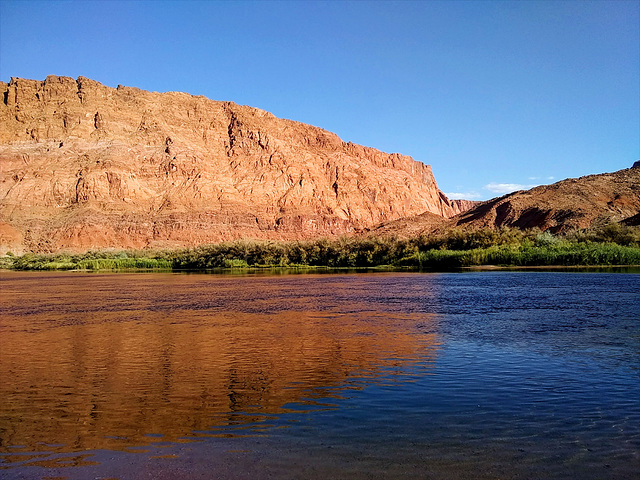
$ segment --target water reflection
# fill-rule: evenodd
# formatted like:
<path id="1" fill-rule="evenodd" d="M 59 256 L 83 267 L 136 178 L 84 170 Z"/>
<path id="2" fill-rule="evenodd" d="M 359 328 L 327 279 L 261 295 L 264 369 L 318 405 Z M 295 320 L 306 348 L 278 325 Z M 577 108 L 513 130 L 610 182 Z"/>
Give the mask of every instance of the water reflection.
<path id="1" fill-rule="evenodd" d="M 30 274 L 4 273 L 1 279 L 0 328 L 0 449 L 4 463 L 24 461 L 21 451 L 79 452 L 90 449 L 124 449 L 160 441 L 175 441 L 200 435 L 224 435 L 255 434 L 270 426 L 273 419 L 291 411 L 332 407 L 332 400 L 362 386 L 409 374 L 418 367 L 422 376 L 433 365 L 439 344 L 431 314 L 403 310 L 401 294 L 396 301 L 378 298 L 365 276 L 347 281 L 338 277 L 239 278 L 184 275 L 138 275 Z M 426 298 L 432 294 L 426 281 L 419 292 Z M 37 452 L 29 457 L 38 462 Z"/>

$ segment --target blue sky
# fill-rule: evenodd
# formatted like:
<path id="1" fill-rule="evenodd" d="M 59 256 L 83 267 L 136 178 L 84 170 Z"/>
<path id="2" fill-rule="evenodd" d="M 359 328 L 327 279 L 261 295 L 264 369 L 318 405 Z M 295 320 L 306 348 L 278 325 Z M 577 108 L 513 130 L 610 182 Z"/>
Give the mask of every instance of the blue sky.
<path id="1" fill-rule="evenodd" d="M 7 81 L 12 77 L 43 79 L 48 75 L 87 76 L 112 87 L 121 84 L 154 91 L 179 91 L 266 109 L 276 115 L 325 128 L 350 141 L 390 152 L 399 152 L 431 165 L 441 190 L 454 198 L 487 199 L 512 190 L 567 178 L 628 168 L 640 157 L 640 1 L 498 1 L 348 2 L 336 1 L 236 2 L 20 1 L 0 0 L 0 80 Z"/>

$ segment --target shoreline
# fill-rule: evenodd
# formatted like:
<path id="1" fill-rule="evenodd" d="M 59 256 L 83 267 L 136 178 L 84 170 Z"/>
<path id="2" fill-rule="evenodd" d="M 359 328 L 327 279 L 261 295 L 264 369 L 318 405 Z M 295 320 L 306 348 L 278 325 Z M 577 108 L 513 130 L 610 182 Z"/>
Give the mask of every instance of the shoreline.
<path id="1" fill-rule="evenodd" d="M 64 269 L 17 269 L 0 266 L 0 274 L 7 272 L 52 273 L 130 273 L 149 274 L 158 273 L 191 274 L 234 275 L 268 274 L 281 275 L 314 273 L 331 274 L 374 273 L 456 273 L 489 272 L 546 271 L 583 272 L 640 273 L 640 264 L 621 264 L 613 265 L 601 264 L 599 265 L 531 265 L 527 266 L 509 265 L 480 265 L 446 268 L 378 266 L 360 267 L 304 266 L 257 266 L 203 269 L 141 268 Z"/>
<path id="2" fill-rule="evenodd" d="M 640 267 L 640 240 L 610 241 L 578 241 L 538 235 L 532 239 L 521 232 L 494 232 L 495 237 L 485 238 L 486 232 L 470 233 L 464 238 L 453 236 L 440 239 L 420 238 L 408 239 L 370 238 L 366 239 L 346 238 L 335 240 L 320 239 L 302 242 L 260 242 L 247 240 L 200 246 L 188 249 L 166 250 L 100 250 L 81 253 L 64 252 L 43 254 L 27 253 L 20 256 L 10 254 L 0 257 L 0 269 L 66 271 L 180 271 L 203 272 L 312 271 L 442 271 L 571 269 L 616 268 L 629 268 Z M 514 239 L 515 233 L 521 236 Z"/>

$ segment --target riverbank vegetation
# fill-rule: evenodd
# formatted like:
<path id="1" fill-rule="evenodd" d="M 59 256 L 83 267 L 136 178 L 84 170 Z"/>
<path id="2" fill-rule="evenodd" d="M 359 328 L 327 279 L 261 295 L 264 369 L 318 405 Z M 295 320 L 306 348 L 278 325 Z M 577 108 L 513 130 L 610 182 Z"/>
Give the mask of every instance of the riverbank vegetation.
<path id="1" fill-rule="evenodd" d="M 401 268 L 444 270 L 486 265 L 507 266 L 549 266 L 640 265 L 640 228 L 612 224 L 601 228 L 584 231 L 576 231 L 560 236 L 537 230 L 525 231 L 513 228 L 485 229 L 473 231 L 453 230 L 443 234 L 404 239 L 381 237 L 348 237 L 302 241 L 260 241 L 242 240 L 171 251 L 133 251 L 115 252 L 103 251 L 80 254 L 27 254 L 20 256 L 9 255 L 3 258 L 3 267 L 22 270 L 197 270 L 288 267 L 293 268 L 325 267 L 332 268 L 368 268 L 385 266 Z"/>

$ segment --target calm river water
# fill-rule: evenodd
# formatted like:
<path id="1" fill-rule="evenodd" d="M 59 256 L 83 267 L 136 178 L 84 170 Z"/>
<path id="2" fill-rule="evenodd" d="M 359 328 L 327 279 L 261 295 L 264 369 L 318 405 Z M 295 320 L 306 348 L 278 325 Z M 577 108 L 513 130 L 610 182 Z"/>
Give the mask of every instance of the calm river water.
<path id="1" fill-rule="evenodd" d="M 640 274 L 518 272 L 484 272 L 441 274 L 393 273 L 271 276 L 263 275 L 27 273 L 0 273 L 0 478 L 138 479 L 423 478 L 446 479 L 486 478 L 637 479 L 640 474 Z"/>

